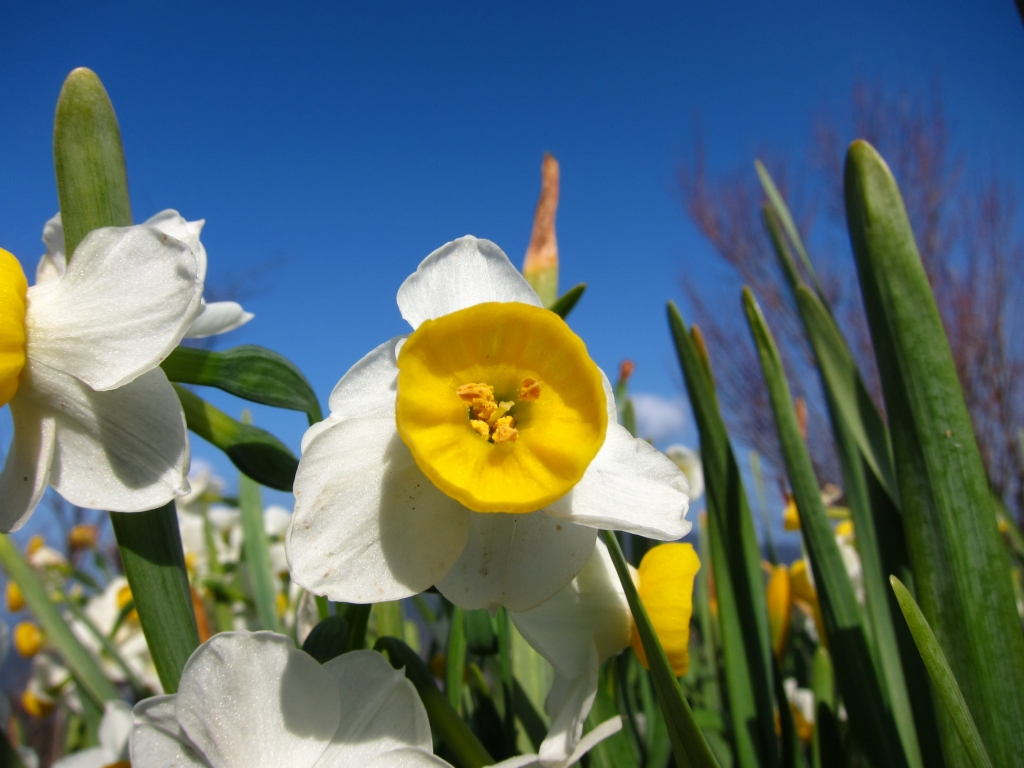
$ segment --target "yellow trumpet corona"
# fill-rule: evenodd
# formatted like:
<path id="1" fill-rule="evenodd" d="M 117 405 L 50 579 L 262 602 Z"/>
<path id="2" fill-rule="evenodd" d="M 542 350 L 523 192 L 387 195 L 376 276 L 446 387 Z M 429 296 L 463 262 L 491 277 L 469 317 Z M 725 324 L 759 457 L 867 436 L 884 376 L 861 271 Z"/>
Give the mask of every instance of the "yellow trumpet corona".
<path id="1" fill-rule="evenodd" d="M 18 260 L 7 251 L 0 249 L 0 406 L 6 405 L 17 392 L 21 373 L 26 363 L 26 298 L 28 286 L 24 273 Z"/>
<path id="2" fill-rule="evenodd" d="M 689 664 L 689 628 L 692 611 L 692 600 L 695 577 L 700 567 L 700 561 L 692 545 L 685 543 L 668 543 L 656 546 L 645 554 L 638 569 L 638 593 L 676 676 L 686 675 Z M 634 622 L 631 640 L 632 646 L 642 664 L 648 668 L 648 662 Z"/>

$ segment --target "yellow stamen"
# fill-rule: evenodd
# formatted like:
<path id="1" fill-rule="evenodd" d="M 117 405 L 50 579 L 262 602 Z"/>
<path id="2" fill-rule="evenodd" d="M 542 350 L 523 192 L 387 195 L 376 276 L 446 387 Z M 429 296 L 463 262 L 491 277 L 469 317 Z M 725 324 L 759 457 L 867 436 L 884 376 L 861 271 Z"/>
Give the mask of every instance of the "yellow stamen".
<path id="1" fill-rule="evenodd" d="M 422 323 L 403 345 L 398 357 L 397 428 L 417 464 L 435 486 L 475 512 L 532 513 L 564 495 L 580 480 L 604 441 L 608 423 L 602 374 L 587 354 L 585 345 L 555 313 L 517 302 L 490 302 L 469 307 Z"/>
<path id="2" fill-rule="evenodd" d="M 8 403 L 18 390 L 19 379 L 26 361 L 26 338 L 25 325 L 27 282 L 20 264 L 14 256 L 0 248 L 0 407 Z"/>
<path id="3" fill-rule="evenodd" d="M 674 674 L 678 677 L 686 674 L 689 663 L 688 647 L 694 580 L 700 566 L 699 558 L 689 543 L 670 543 L 657 545 L 645 554 L 638 570 L 638 593 L 673 669 Z M 642 664 L 648 668 L 647 659 L 635 623 L 632 629 L 632 646 Z"/>
<path id="4" fill-rule="evenodd" d="M 42 549 L 45 545 L 45 540 L 43 536 L 39 534 L 36 534 L 31 537 L 27 543 L 25 551 L 26 555 L 31 555 Z"/>
<path id="5" fill-rule="evenodd" d="M 790 617 L 792 606 L 792 595 L 789 570 L 785 565 L 779 565 L 773 569 L 767 587 L 767 605 L 770 629 L 770 634 L 775 655 L 781 661 L 786 647 L 790 630 Z"/>
<path id="6" fill-rule="evenodd" d="M 13 581 L 8 581 L 6 588 L 6 600 L 7 610 L 11 613 L 16 613 L 24 608 L 25 604 L 23 593 L 17 583 Z"/>
<path id="7" fill-rule="evenodd" d="M 69 534 L 69 547 L 72 549 L 91 549 L 95 547 L 98 539 L 98 531 L 96 526 L 87 524 L 74 525 Z"/>
<path id="8" fill-rule="evenodd" d="M 45 636 L 40 628 L 32 622 L 24 621 L 16 625 L 13 632 L 13 642 L 15 647 L 19 654 L 26 658 L 30 658 L 36 655 L 41 649 L 45 640 Z"/>
<path id="9" fill-rule="evenodd" d="M 844 520 L 837 525 L 834 532 L 837 538 L 848 538 L 852 539 L 854 535 L 854 526 L 852 520 Z"/>
<path id="10" fill-rule="evenodd" d="M 52 701 L 44 700 L 37 696 L 30 690 L 26 689 L 23 693 L 21 699 L 23 707 L 30 716 L 39 719 L 47 718 L 55 708 L 55 703 Z"/>
<path id="11" fill-rule="evenodd" d="M 278 593 L 276 597 L 276 606 L 279 617 L 284 617 L 285 614 L 288 608 L 288 601 L 286 596 L 282 593 Z"/>
<path id="12" fill-rule="evenodd" d="M 794 499 L 790 497 L 784 510 L 783 515 L 784 530 L 793 531 L 800 530 L 800 519 L 798 510 Z"/>

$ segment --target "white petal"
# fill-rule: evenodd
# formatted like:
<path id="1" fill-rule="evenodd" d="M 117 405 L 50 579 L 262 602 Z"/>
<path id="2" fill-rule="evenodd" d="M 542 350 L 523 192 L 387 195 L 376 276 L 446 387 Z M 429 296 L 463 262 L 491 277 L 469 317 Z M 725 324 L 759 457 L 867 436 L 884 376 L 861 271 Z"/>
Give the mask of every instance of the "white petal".
<path id="1" fill-rule="evenodd" d="M 98 729 L 98 738 L 100 745 L 114 756 L 110 763 L 128 759 L 128 745 L 133 726 L 132 710 L 125 702 L 117 700 L 106 703 L 103 716 Z"/>
<path id="2" fill-rule="evenodd" d="M 200 312 L 187 331 L 184 338 L 203 338 L 228 332 L 237 329 L 254 318 L 254 314 L 245 311 L 240 304 L 232 301 L 203 303 Z"/>
<path id="3" fill-rule="evenodd" d="M 443 246 L 428 256 L 411 276 L 405 280 L 398 292 L 397 300 L 402 316 L 415 329 L 425 320 L 439 317 L 483 302 L 519 302 L 542 307 L 539 297 L 500 248 L 490 241 L 466 235 Z"/>
<path id="4" fill-rule="evenodd" d="M 65 243 L 61 217 L 59 212 L 45 224 L 42 239 L 46 247 L 46 252 L 41 258 L 36 271 L 36 284 L 48 282 L 62 277 L 66 269 Z"/>
<path id="5" fill-rule="evenodd" d="M 700 453 L 681 444 L 675 444 L 669 446 L 664 452 L 686 475 L 688 483 L 688 495 L 691 502 L 703 495 L 705 487 L 702 462 Z"/>
<path id="6" fill-rule="evenodd" d="M 332 417 L 340 419 L 368 416 L 385 415 L 394 418 L 397 393 L 397 347 L 407 336 L 395 337 L 383 343 L 366 355 L 349 369 L 334 388 L 329 399 L 329 407 Z"/>
<path id="7" fill-rule="evenodd" d="M 103 228 L 90 232 L 78 247 L 62 279 L 28 289 L 26 318 L 27 356 L 79 378 L 96 391 L 119 387 L 158 365 L 176 347 L 198 311 L 203 282 L 197 274 L 196 258 L 186 245 L 152 227 L 142 225 L 124 228 Z"/>
<path id="8" fill-rule="evenodd" d="M 340 763 L 334 764 L 330 768 L 345 766 L 347 768 L 451 768 L 450 764 L 428 751 L 419 750 L 410 748 L 401 748 L 378 756 L 367 764 Z M 327 766 L 318 766 L 318 768 L 327 768 Z"/>
<path id="9" fill-rule="evenodd" d="M 461 555 L 468 535 L 470 512 L 438 489 L 422 474 L 396 431 L 394 416 L 351 419 L 331 424 L 305 445 L 294 483 L 295 509 L 286 544 L 294 582 L 315 593 L 339 601 L 364 603 L 405 598 L 428 588 L 442 577 Z"/>
<path id="10" fill-rule="evenodd" d="M 548 766 L 548 768 L 566 768 L 575 764 L 587 753 L 601 742 L 622 730 L 622 716 L 613 716 L 595 727 L 580 740 L 573 752 L 567 760 L 554 766 Z"/>
<path id="11" fill-rule="evenodd" d="M 451 602 L 467 609 L 506 607 L 512 611 L 526 611 L 542 603 L 571 581 L 582 569 L 591 555 L 598 532 L 593 528 L 575 525 L 549 517 L 541 511 L 527 514 L 471 513 L 472 525 L 464 553 L 436 586 Z"/>
<path id="12" fill-rule="evenodd" d="M 542 765 L 566 762 L 581 739 L 586 718 L 592 707 L 597 692 L 599 663 L 596 649 L 591 644 L 587 667 L 581 674 L 571 680 L 558 677 L 545 703 L 545 709 L 552 718 L 552 725 L 538 752 Z"/>
<path id="13" fill-rule="evenodd" d="M 161 369 L 155 369 L 125 386 L 107 392 L 95 392 L 73 377 L 30 359 L 23 372 L 18 397 L 31 400 L 43 413 L 56 421 L 55 450 L 50 482 L 65 499 L 85 508 L 125 512 L 143 511 L 157 507 L 188 491 L 186 474 L 189 463 L 189 447 L 183 414 L 177 396 Z"/>
<path id="14" fill-rule="evenodd" d="M 185 243 L 196 256 L 198 273 L 201 280 L 205 280 L 207 268 L 207 253 L 200 239 L 201 232 L 205 224 L 205 219 L 190 222 L 186 221 L 178 212 L 172 209 L 166 209 L 149 218 L 144 224 L 155 227 L 165 234 Z"/>
<path id="15" fill-rule="evenodd" d="M 630 644 L 632 617 L 624 594 L 607 549 L 601 540 L 597 542 L 592 555 L 579 575 L 550 599 L 527 612 L 510 612 L 513 623 L 530 645 L 552 664 L 558 674 L 566 678 L 576 678 L 588 669 L 591 646 L 597 650 L 599 663 L 617 654 Z"/>
<path id="16" fill-rule="evenodd" d="M 130 744 L 130 758 L 133 765 L 148 768 L 207 768 L 207 764 L 194 749 L 182 730 L 174 714 L 174 696 L 156 696 L 137 703 L 133 711 L 135 722 Z"/>
<path id="17" fill-rule="evenodd" d="M 0 477 L 0 531 L 9 532 L 19 529 L 32 513 L 49 484 L 54 453 L 55 435 L 55 426 L 53 417 L 26 398 L 17 395 L 9 402 L 14 428 L 14 439 L 8 451 L 5 464 Z"/>
<path id="18" fill-rule="evenodd" d="M 687 483 L 684 475 L 672 461 L 645 441 L 631 436 L 625 428 L 610 421 L 604 444 L 587 469 L 582 479 L 569 493 L 546 508 L 548 514 L 574 523 L 606 529 L 623 530 L 659 540 L 676 540 L 687 534 L 692 526 L 685 518 L 688 507 Z"/>
<path id="19" fill-rule="evenodd" d="M 341 711 L 338 729 L 316 768 L 342 765 L 363 766 L 369 761 L 398 749 L 411 749 L 430 754 L 432 747 L 431 733 L 425 709 L 415 689 L 401 671 L 393 669 L 380 653 L 367 650 L 344 654 L 328 662 L 324 668 L 336 682 L 341 700 Z"/>
<path id="20" fill-rule="evenodd" d="M 53 768 L 104 768 L 117 760 L 109 751 L 102 747 L 92 747 L 63 757 L 52 764 Z"/>
<path id="21" fill-rule="evenodd" d="M 175 700 L 175 716 L 189 739 L 214 768 L 250 768 L 261 765 L 306 768 L 315 764 L 338 728 L 340 709 L 338 690 L 333 680 L 312 657 L 295 648 L 293 642 L 284 636 L 266 632 L 229 632 L 216 635 L 197 649 L 186 664 Z"/>

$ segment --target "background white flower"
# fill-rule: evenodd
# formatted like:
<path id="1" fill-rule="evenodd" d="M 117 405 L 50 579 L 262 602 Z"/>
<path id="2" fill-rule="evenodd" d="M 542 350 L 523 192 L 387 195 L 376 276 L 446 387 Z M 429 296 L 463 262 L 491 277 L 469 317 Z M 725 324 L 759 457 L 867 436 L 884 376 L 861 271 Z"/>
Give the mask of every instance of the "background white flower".
<path id="1" fill-rule="evenodd" d="M 105 768 L 116 765 L 128 760 L 129 741 L 133 727 L 132 709 L 122 701 L 107 702 L 98 730 L 98 746 L 90 748 L 65 756 L 53 764 L 53 768 Z"/>

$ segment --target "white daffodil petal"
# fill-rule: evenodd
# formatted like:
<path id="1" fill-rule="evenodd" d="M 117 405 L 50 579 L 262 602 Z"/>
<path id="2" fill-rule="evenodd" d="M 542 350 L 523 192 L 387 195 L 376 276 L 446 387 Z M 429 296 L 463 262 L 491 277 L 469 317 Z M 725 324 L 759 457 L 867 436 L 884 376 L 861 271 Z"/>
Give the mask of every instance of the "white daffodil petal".
<path id="1" fill-rule="evenodd" d="M 426 712 L 415 689 L 402 672 L 394 669 L 380 653 L 366 650 L 344 654 L 326 663 L 324 667 L 337 684 L 341 702 L 340 724 L 330 744 L 317 764 L 317 768 L 324 768 L 343 765 L 361 766 L 381 755 L 405 748 L 432 753 L 432 739 Z"/>
<path id="2" fill-rule="evenodd" d="M 185 244 L 145 225 L 123 228 L 103 228 L 90 232 L 78 247 L 62 278 L 28 289 L 26 317 L 26 356 L 77 377 L 95 390 L 108 390 L 124 385 L 157 366 L 176 346 L 198 312 L 203 284 L 196 271 L 196 258 Z"/>
<path id="3" fill-rule="evenodd" d="M 558 674 L 566 678 L 576 678 L 588 669 L 591 647 L 596 648 L 599 663 L 618 653 L 629 645 L 631 637 L 631 613 L 606 546 L 598 539 L 590 559 L 574 580 L 548 600 L 527 612 L 509 612 L 513 623 L 529 644 L 551 663 Z"/>
<path id="4" fill-rule="evenodd" d="M 453 603 L 467 609 L 491 608 L 502 605 L 513 611 L 525 611 L 538 606 L 571 581 L 582 569 L 591 555 L 597 535 L 596 529 L 572 524 L 549 517 L 541 511 L 527 514 L 473 513 L 469 537 L 462 555 L 436 587 Z"/>
<path id="5" fill-rule="evenodd" d="M 196 257 L 198 273 L 201 280 L 205 280 L 207 269 L 207 253 L 200 239 L 201 232 L 205 224 L 205 219 L 189 222 L 184 219 L 176 210 L 166 209 L 149 218 L 144 224 L 155 227 L 165 234 L 183 242 L 192 250 Z"/>
<path id="6" fill-rule="evenodd" d="M 0 477 L 0 531 L 9 532 L 19 529 L 32 513 L 49 484 L 54 453 L 55 435 L 55 426 L 53 417 L 25 398 L 16 396 L 10 403 L 14 432 L 14 439 L 8 451 L 5 464 Z"/>
<path id="7" fill-rule="evenodd" d="M 411 276 L 404 281 L 398 292 L 397 300 L 402 316 L 414 329 L 425 320 L 435 318 L 484 302 L 519 302 L 536 306 L 542 306 L 538 296 L 500 248 L 491 241 L 465 236 L 443 246 L 428 256 Z"/>
<path id="8" fill-rule="evenodd" d="M 254 318 L 254 314 L 245 311 L 240 304 L 232 301 L 203 303 L 200 312 L 191 325 L 186 333 L 184 338 L 203 338 L 228 332 L 236 329 L 247 323 Z"/>
<path id="9" fill-rule="evenodd" d="M 377 756 L 368 763 L 359 763 L 346 761 L 333 763 L 329 766 L 323 765 L 316 768 L 452 768 L 449 763 L 433 755 L 432 753 L 410 748 L 400 748 Z"/>
<path id="10" fill-rule="evenodd" d="M 393 420 L 397 393 L 397 346 L 408 337 L 404 335 L 392 338 L 377 347 L 352 366 L 336 385 L 329 398 L 331 417 L 339 420 L 364 416 L 389 415 Z"/>
<path id="11" fill-rule="evenodd" d="M 103 768 L 118 761 L 112 758 L 111 753 L 103 747 L 92 747 L 63 757 L 53 763 L 51 768 Z"/>
<path id="12" fill-rule="evenodd" d="M 133 719 L 131 707 L 126 703 L 118 700 L 106 703 L 103 716 L 98 729 L 98 738 L 100 745 L 114 757 L 108 762 L 116 762 L 128 759 L 128 749 L 129 741 L 133 727 Z"/>
<path id="13" fill-rule="evenodd" d="M 308 768 L 316 763 L 338 727 L 340 710 L 338 690 L 333 680 L 311 656 L 295 648 L 291 639 L 268 632 L 246 633 L 227 632 L 217 635 L 194 652 L 184 668 L 175 702 L 175 715 L 188 738 L 213 768 L 250 768 L 262 765 L 286 765 L 292 768 Z"/>
<path id="14" fill-rule="evenodd" d="M 66 268 L 65 244 L 61 216 L 59 212 L 44 225 L 42 240 L 46 247 L 46 253 L 41 257 L 36 270 L 36 284 L 42 284 L 62 277 Z"/>
<path id="15" fill-rule="evenodd" d="M 197 754 L 185 735 L 174 715 L 174 696 L 159 696 L 146 699 L 136 705 L 133 711 L 135 723 L 130 742 L 130 758 L 133 765 L 148 768 L 209 768 L 206 762 Z"/>
<path id="16" fill-rule="evenodd" d="M 615 423 L 609 423 L 605 442 L 580 481 L 569 493 L 546 508 L 547 514 L 578 524 L 625 531 L 660 540 L 676 540 L 687 534 L 692 526 L 685 518 L 688 507 L 687 483 L 684 475 L 672 461 L 645 441 L 634 437 L 623 427 Z"/>
<path id="17" fill-rule="evenodd" d="M 393 415 L 351 419 L 331 424 L 306 444 L 294 483 L 296 503 L 286 549 L 295 582 L 317 595 L 325 595 L 333 600 L 361 603 L 400 599 L 422 591 L 438 581 L 459 558 L 468 536 L 470 512 L 438 489 L 422 474 L 396 431 Z"/>
<path id="18" fill-rule="evenodd" d="M 50 482 L 65 499 L 85 508 L 130 512 L 152 509 L 188 491 L 186 476 L 190 456 L 184 418 L 177 396 L 162 370 L 158 368 L 115 390 L 95 392 L 72 376 L 29 359 L 23 373 L 18 399 L 27 398 L 56 423 L 55 449 Z"/>
<path id="19" fill-rule="evenodd" d="M 552 718 L 552 725 L 538 752 L 542 766 L 567 761 L 581 739 L 586 718 L 589 714 L 596 696 L 600 666 L 596 649 L 592 643 L 589 650 L 587 668 L 574 679 L 557 678 L 545 703 L 545 709 Z"/>

